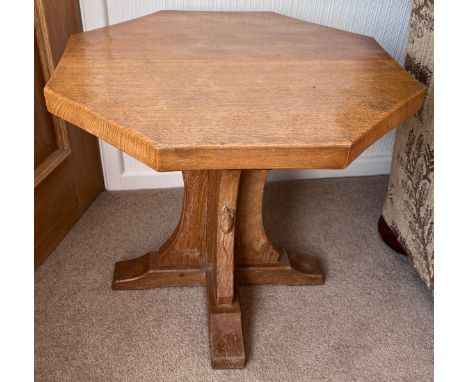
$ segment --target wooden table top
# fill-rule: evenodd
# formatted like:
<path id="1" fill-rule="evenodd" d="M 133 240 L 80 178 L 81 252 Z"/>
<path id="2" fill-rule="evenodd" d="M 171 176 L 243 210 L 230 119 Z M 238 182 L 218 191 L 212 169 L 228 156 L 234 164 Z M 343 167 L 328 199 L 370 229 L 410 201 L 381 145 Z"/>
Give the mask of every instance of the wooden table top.
<path id="1" fill-rule="evenodd" d="M 425 94 L 425 87 L 415 80 L 391 58 L 375 40 L 369 37 L 325 27 L 269 12 L 196 12 L 162 11 L 138 19 L 72 36 L 60 62 L 45 88 L 46 103 L 50 112 L 88 131 L 159 171 L 205 169 L 344 168 L 378 138 L 421 108 Z"/>

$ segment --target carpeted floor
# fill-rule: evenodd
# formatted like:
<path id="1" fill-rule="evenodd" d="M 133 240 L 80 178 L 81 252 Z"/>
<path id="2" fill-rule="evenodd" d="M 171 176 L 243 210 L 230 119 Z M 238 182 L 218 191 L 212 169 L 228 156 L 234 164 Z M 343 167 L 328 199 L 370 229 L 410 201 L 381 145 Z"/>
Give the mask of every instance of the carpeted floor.
<path id="1" fill-rule="evenodd" d="M 381 240 L 377 231 L 377 222 L 386 191 L 388 177 L 364 177 L 271 183 L 266 187 L 264 213 L 266 229 L 273 243 L 301 253 L 313 253 L 319 256 L 327 277 L 325 285 L 308 287 L 266 286 L 240 287 L 240 296 L 248 361 L 245 370 L 212 370 L 210 365 L 204 288 L 166 288 L 143 291 L 112 291 L 110 287 L 114 262 L 135 257 L 160 246 L 176 226 L 181 206 L 182 189 L 102 193 L 35 275 L 35 372 L 37 381 L 355 381 L 431 381 L 433 377 L 433 300 L 406 258 L 392 251 Z"/>

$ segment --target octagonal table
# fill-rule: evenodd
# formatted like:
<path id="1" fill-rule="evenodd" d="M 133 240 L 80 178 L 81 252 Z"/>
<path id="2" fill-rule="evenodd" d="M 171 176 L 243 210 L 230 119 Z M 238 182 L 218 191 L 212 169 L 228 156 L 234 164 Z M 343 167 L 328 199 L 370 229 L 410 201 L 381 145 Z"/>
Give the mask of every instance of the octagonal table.
<path id="1" fill-rule="evenodd" d="M 344 168 L 378 138 L 420 109 L 425 95 L 425 88 L 400 67 L 372 38 L 317 25 L 269 12 L 245 13 L 164 11 L 124 23 L 72 36 L 58 66 L 44 89 L 49 111 L 113 145 L 158 171 L 182 170 L 185 188 L 183 209 L 177 229 L 160 249 L 132 260 L 118 262 L 115 267 L 113 289 L 139 289 L 170 286 L 206 285 L 212 367 L 218 368 L 243 368 L 245 357 L 240 308 L 235 286 L 241 284 L 272 284 L 305 285 L 322 284 L 324 279 L 319 266 L 312 256 L 296 255 L 275 249 L 265 234 L 262 219 L 262 193 L 268 169 L 293 168 Z"/>

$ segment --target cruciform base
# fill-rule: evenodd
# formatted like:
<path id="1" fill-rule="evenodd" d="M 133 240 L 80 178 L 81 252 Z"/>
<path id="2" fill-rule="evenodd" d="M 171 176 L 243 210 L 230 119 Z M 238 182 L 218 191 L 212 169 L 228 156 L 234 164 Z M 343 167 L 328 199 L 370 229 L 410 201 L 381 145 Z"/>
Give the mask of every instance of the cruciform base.
<path id="1" fill-rule="evenodd" d="M 187 171 L 183 173 L 185 188 L 183 209 L 178 226 L 170 238 L 158 251 L 148 253 L 138 258 L 116 263 L 112 288 L 116 290 L 143 289 L 171 286 L 188 286 L 205 285 L 208 309 L 211 363 L 213 368 L 244 368 L 246 361 L 242 331 L 241 311 L 236 289 L 237 285 L 254 284 L 319 285 L 325 282 L 318 263 L 313 257 L 276 251 L 269 241 L 263 228 L 262 213 L 263 190 L 268 170 L 211 170 L 207 171 Z"/>

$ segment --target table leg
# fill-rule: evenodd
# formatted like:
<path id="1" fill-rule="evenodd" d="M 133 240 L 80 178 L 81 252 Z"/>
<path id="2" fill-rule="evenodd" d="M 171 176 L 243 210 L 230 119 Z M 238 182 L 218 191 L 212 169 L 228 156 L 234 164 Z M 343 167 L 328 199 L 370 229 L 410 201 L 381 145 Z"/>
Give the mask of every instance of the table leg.
<path id="1" fill-rule="evenodd" d="M 208 176 L 206 241 L 207 245 L 208 267 L 206 274 L 206 289 L 208 308 L 211 364 L 213 368 L 243 368 L 245 364 L 245 357 L 240 306 L 235 290 L 234 275 L 234 252 L 238 191 L 241 174 L 240 170 L 211 171 Z"/>
<path id="2" fill-rule="evenodd" d="M 205 284 L 205 274 L 208 264 L 206 246 L 207 196 L 208 172 L 203 171 L 183 172 L 185 189 L 182 213 L 177 227 L 171 236 L 160 249 L 131 260 L 116 262 L 112 289 L 145 289 L 164 286 L 189 286 Z"/>
<path id="3" fill-rule="evenodd" d="M 177 228 L 165 244 L 156 252 L 152 252 L 135 259 L 116 263 L 112 289 L 143 289 L 165 286 L 182 286 L 205 285 L 208 305 L 211 363 L 213 368 L 243 368 L 245 364 L 245 355 L 242 331 L 241 312 L 235 285 L 244 284 L 272 284 L 305 285 L 323 284 L 324 280 L 317 262 L 311 257 L 277 252 L 268 239 L 263 227 L 262 213 L 263 190 L 268 170 L 212 170 L 208 171 L 187 171 L 183 173 L 185 187 L 183 211 Z"/>
<path id="4" fill-rule="evenodd" d="M 283 251 L 279 253 L 270 242 L 265 232 L 262 215 L 263 195 L 264 186 L 269 170 L 243 170 L 241 178 L 238 206 L 236 244 L 235 254 L 236 262 L 236 281 L 240 284 L 275 284 L 298 285 L 319 285 L 324 283 L 324 279 L 317 261 L 314 257 L 294 254 Z"/>

